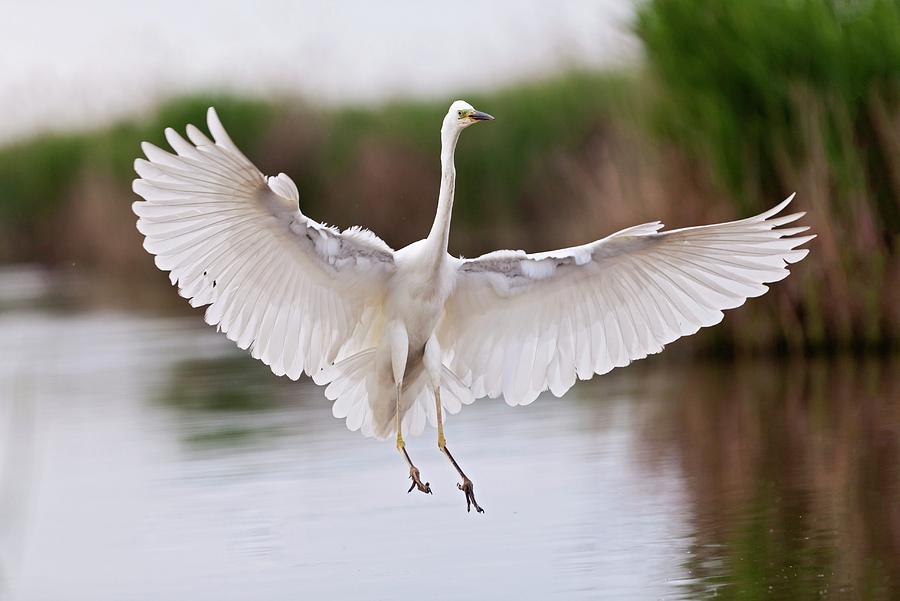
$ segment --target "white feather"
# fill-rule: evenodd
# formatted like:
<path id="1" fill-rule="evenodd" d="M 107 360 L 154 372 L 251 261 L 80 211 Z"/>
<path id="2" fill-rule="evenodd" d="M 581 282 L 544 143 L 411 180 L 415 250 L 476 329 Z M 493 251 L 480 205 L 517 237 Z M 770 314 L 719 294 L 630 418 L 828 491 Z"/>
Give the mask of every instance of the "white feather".
<path id="1" fill-rule="evenodd" d="M 518 251 L 496 251 L 472 260 L 458 260 L 456 289 L 448 300 L 439 335 L 441 346 L 452 351 L 449 368 L 476 383 L 503 380 L 502 390 L 490 385 L 472 387 L 476 396 L 504 396 L 508 405 L 529 404 L 543 389 L 561 397 L 577 378 L 584 379 L 657 352 L 675 339 L 721 321 L 723 312 L 767 291 L 765 284 L 787 276 L 787 264 L 803 258 L 808 251 L 796 248 L 815 236 L 799 236 L 807 227 L 775 228 L 798 220 L 803 213 L 775 217 L 794 196 L 758 216 L 732 222 L 659 232 L 663 225 L 656 222 L 628 228 L 596 242 L 577 247 L 529 255 Z M 493 346 L 492 359 L 486 362 L 477 349 Z M 496 356 L 504 357 L 502 363 L 492 360 Z"/>
<path id="2" fill-rule="evenodd" d="M 215 143 L 193 125 L 187 128 L 188 141 L 172 129 L 166 129 L 166 138 L 177 154 L 171 154 L 145 142 L 143 147 L 148 160 L 138 159 L 134 164 L 139 177 L 132 187 L 144 200 L 133 204 L 146 249 L 155 255 L 159 268 L 171 271 L 171 278 L 194 306 L 208 305 L 206 320 L 219 328 L 241 348 L 252 347 L 252 354 L 273 368 L 274 373 L 298 377 L 297 358 L 310 374 L 320 370 L 347 343 L 367 307 L 380 301 L 394 267 L 392 250 L 375 236 L 344 236 L 305 217 L 297 208 L 297 186 L 284 174 L 266 179 L 234 146 L 212 108 L 207 118 Z M 337 256 L 362 259 L 339 262 Z"/>

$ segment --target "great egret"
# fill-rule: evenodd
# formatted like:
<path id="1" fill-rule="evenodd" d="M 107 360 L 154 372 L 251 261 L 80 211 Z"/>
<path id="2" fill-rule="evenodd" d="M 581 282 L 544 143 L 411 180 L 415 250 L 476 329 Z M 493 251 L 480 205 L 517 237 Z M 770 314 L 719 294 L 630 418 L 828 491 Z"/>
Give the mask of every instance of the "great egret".
<path id="1" fill-rule="evenodd" d="M 738 221 L 666 231 L 660 221 L 634 226 L 589 244 L 535 254 L 501 249 L 474 259 L 453 258 L 447 251 L 456 177 L 454 151 L 461 132 L 474 123 L 494 119 L 463 101 L 454 101 L 441 127 L 441 180 L 435 220 L 428 237 L 395 252 L 369 230 L 353 227 L 342 231 L 312 220 L 299 211 L 299 189 L 285 173 L 266 178 L 233 144 L 212 107 L 206 116 L 213 141 L 193 125 L 186 126 L 188 141 L 169 127 L 164 133 L 176 155 L 145 142 L 142 147 L 147 159 L 136 159 L 133 190 L 145 200 L 132 204 L 145 247 L 193 307 L 208 305 L 204 319 L 279 374 L 296 379 L 304 372 L 325 388 L 335 416 L 346 419 L 347 428 L 381 439 L 396 434 L 396 446 L 408 462 L 412 488 L 431 493 L 405 448 L 403 433 L 421 434 L 426 422 L 437 427 L 437 444 L 459 474 L 468 509 L 483 511 L 475 500 L 472 483 L 449 452 L 443 430 L 443 412 L 454 414 L 478 397 L 504 397 L 508 405 L 528 405 L 545 389 L 560 397 L 579 379 L 587 379 L 662 350 L 665 344 L 722 320 L 723 312 L 767 291 L 765 284 L 788 276 L 787 264 L 801 260 L 809 251 L 796 248 L 815 236 L 797 236 L 808 227 L 775 228 L 797 221 L 804 213 L 778 216 L 794 195 L 764 213 Z"/>

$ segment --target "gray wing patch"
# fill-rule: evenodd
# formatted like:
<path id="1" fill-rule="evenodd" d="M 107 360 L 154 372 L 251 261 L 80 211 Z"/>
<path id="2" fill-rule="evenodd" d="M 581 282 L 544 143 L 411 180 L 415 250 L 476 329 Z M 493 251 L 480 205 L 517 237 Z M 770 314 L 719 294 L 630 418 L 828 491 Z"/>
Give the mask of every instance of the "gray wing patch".
<path id="1" fill-rule="evenodd" d="M 466 260 L 460 265 L 459 272 L 486 279 L 498 296 L 505 297 L 516 294 L 529 287 L 533 283 L 540 280 L 546 280 L 577 266 L 576 258 L 572 256 L 534 258 L 521 251 L 499 251 L 471 260 Z"/>
<path id="2" fill-rule="evenodd" d="M 394 264 L 393 250 L 372 232 L 358 227 L 349 228 L 342 232 L 335 227 L 313 221 L 305 216 L 298 208 L 294 199 L 283 196 L 272 187 L 274 183 L 280 183 L 283 189 L 288 185 L 269 177 L 269 186 L 263 185 L 254 197 L 257 203 L 294 235 L 300 244 L 312 249 L 322 262 L 323 271 L 332 276 L 341 269 L 355 266 L 365 267 L 377 264 L 392 269 Z M 283 176 L 292 187 L 294 182 Z M 325 268 L 326 264 L 333 269 Z"/>

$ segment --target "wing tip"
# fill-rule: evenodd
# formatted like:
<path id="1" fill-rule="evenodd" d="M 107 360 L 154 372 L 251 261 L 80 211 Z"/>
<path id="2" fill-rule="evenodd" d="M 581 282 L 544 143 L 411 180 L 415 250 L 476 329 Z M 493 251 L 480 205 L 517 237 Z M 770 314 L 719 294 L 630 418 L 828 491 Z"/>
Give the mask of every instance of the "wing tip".
<path id="1" fill-rule="evenodd" d="M 796 195 L 796 192 L 792 193 L 786 198 L 770 209 L 757 216 L 757 220 L 764 221 L 780 213 L 792 202 Z"/>
<path id="2" fill-rule="evenodd" d="M 224 134 L 225 129 L 217 112 L 214 106 L 210 106 L 207 110 L 206 120 L 209 131 L 210 131 L 217 143 L 223 141 L 219 139 L 220 132 Z"/>
<path id="3" fill-rule="evenodd" d="M 149 155 L 153 153 L 153 151 L 158 150 L 162 150 L 152 143 L 148 141 L 143 141 L 140 143 L 140 147 L 146 158 L 149 160 Z"/>
<path id="4" fill-rule="evenodd" d="M 797 236 L 790 236 L 785 239 L 793 242 L 795 248 L 810 241 L 815 238 L 818 234 L 807 234 L 809 235 Z"/>
<path id="5" fill-rule="evenodd" d="M 151 191 L 148 181 L 141 177 L 139 177 L 132 180 L 132 191 L 139 196 L 145 201 L 150 200 L 149 195 Z"/>
<path id="6" fill-rule="evenodd" d="M 214 106 L 210 106 L 207 110 L 207 127 L 212 137 L 214 143 L 227 149 L 246 160 L 246 158 L 233 141 L 222 123 Z"/>
<path id="7" fill-rule="evenodd" d="M 198 127 L 191 123 L 188 123 L 185 129 L 188 134 L 189 138 L 193 138 L 192 134 L 197 135 L 203 135 L 203 133 Z M 167 131 L 171 129 L 172 128 L 167 128 Z"/>
<path id="8" fill-rule="evenodd" d="M 809 249 L 803 248 L 793 250 L 788 254 L 783 257 L 786 264 L 792 264 L 797 263 L 805 258 L 810 253 Z"/>

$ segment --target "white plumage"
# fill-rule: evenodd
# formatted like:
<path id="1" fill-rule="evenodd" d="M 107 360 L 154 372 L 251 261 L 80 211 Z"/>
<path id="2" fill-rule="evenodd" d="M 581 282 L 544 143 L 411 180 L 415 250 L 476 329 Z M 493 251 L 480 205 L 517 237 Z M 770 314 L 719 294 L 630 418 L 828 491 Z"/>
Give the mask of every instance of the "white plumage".
<path id="1" fill-rule="evenodd" d="M 763 284 L 780 280 L 788 275 L 786 264 L 801 260 L 809 251 L 795 248 L 814 236 L 794 236 L 808 227 L 775 228 L 798 220 L 804 213 L 775 217 L 791 201 L 793 195 L 774 208 L 757 216 L 734 222 L 659 232 L 663 224 L 656 222 L 629 228 L 587 245 L 537 254 L 501 251 L 457 263 L 458 283 L 448 302 L 438 338 L 448 350 L 448 366 L 471 386 L 474 397 L 503 395 L 508 405 L 529 404 L 545 389 L 560 397 L 579 379 L 587 379 L 661 351 L 666 344 L 723 320 L 723 310 L 740 306 L 748 298 L 762 295 L 769 289 Z"/>
<path id="2" fill-rule="evenodd" d="M 444 411 L 455 413 L 475 398 L 503 396 L 509 405 L 529 404 L 545 389 L 561 397 L 578 379 L 586 379 L 662 350 L 665 344 L 722 320 L 723 312 L 767 291 L 765 284 L 787 277 L 787 264 L 801 260 L 809 251 L 796 248 L 814 236 L 799 236 L 807 227 L 786 227 L 804 214 L 779 215 L 794 195 L 767 212 L 740 221 L 667 231 L 657 222 L 632 227 L 586 245 L 537 254 L 501 250 L 473 259 L 456 259 L 446 253 L 455 180 L 453 153 L 462 128 L 491 117 L 458 100 L 451 106 L 442 128 L 442 180 L 435 223 L 428 238 L 395 252 L 370 231 L 353 227 L 342 232 L 309 219 L 298 209 L 298 188 L 286 174 L 266 178 L 233 144 L 212 108 L 207 115 L 212 140 L 189 124 L 186 140 L 170 128 L 165 135 L 176 155 L 144 143 L 146 158 L 135 161 L 134 191 L 145 200 L 133 203 L 146 248 L 192 306 L 209 305 L 205 319 L 280 375 L 296 379 L 304 372 L 324 384 L 336 417 L 345 418 L 348 428 L 381 438 L 391 434 L 399 403 L 403 430 L 414 434 L 439 421 L 434 396 L 438 390 Z"/>

